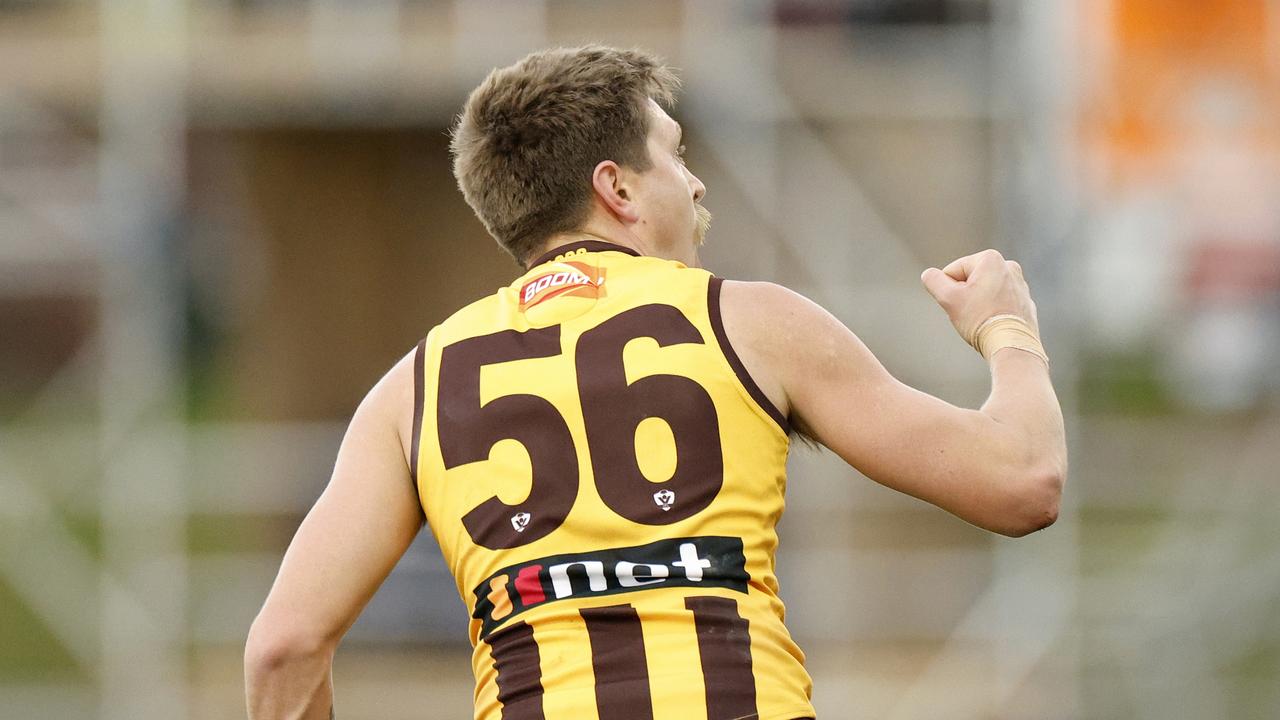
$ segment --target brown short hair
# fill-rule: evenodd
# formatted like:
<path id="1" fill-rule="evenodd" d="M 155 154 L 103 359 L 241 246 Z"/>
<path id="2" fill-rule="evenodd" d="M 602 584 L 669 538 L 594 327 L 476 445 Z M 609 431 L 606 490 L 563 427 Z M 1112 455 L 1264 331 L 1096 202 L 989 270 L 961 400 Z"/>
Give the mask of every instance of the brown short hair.
<path id="1" fill-rule="evenodd" d="M 511 66 L 494 70 L 471 94 L 452 132 L 453 171 L 464 197 L 493 237 L 522 264 L 553 234 L 579 229 L 588 214 L 593 169 L 605 159 L 643 172 L 651 167 L 646 141 L 649 128 L 648 98 L 670 108 L 680 84 L 677 76 L 658 59 L 645 52 L 592 45 L 575 48 L 558 48 L 533 53 Z"/>

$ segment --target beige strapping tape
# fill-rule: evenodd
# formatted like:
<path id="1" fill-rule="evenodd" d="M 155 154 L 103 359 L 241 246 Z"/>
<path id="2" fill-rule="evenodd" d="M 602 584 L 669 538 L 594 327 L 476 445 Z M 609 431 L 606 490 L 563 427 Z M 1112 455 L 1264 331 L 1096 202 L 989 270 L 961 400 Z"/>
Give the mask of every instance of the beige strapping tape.
<path id="1" fill-rule="evenodd" d="M 988 361 L 997 351 L 1007 348 L 1021 350 L 1035 355 L 1048 364 L 1049 360 L 1038 336 L 1028 323 L 1019 316 L 1011 314 L 999 314 L 986 319 L 974 332 L 971 344 Z"/>

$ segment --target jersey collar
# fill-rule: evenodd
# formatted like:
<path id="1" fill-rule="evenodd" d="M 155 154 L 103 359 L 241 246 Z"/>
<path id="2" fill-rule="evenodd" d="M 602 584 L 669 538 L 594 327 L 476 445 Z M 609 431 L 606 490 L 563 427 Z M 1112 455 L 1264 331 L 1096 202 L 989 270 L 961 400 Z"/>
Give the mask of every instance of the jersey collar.
<path id="1" fill-rule="evenodd" d="M 642 254 L 631 248 L 599 240 L 582 240 L 559 246 L 538 257 L 527 266 L 530 269 L 553 260 L 556 256 L 581 249 L 591 252 L 615 251 L 638 257 Z"/>

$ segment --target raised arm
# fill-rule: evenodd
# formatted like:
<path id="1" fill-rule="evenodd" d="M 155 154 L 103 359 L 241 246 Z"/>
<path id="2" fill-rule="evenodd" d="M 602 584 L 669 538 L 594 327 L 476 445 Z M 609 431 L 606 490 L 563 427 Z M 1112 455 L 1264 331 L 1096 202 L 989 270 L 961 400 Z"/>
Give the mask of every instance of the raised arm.
<path id="1" fill-rule="evenodd" d="M 1032 353 L 1010 347 L 991 354 L 992 392 L 979 410 L 962 409 L 897 381 L 850 330 L 818 305 L 787 289 L 768 283 L 724 282 L 721 298 L 726 333 L 762 389 L 801 431 L 820 442 L 875 481 L 938 506 L 977 526 L 1009 536 L 1022 536 L 1055 522 L 1067 464 L 1063 421 L 1046 362 Z M 1035 308 L 1019 267 L 992 250 L 958 260 L 942 270 L 928 269 L 921 278 L 966 340 L 985 319 L 1002 314 L 1017 315 L 1037 334 Z"/>
<path id="2" fill-rule="evenodd" d="M 341 445 L 331 481 L 294 536 L 270 593 L 250 631 L 244 657 L 248 711 L 251 720 L 331 718 L 332 706 L 331 662 L 338 643 L 417 534 L 423 521 L 406 459 L 412 420 L 413 355 L 406 356 L 372 389 L 357 410 Z"/>

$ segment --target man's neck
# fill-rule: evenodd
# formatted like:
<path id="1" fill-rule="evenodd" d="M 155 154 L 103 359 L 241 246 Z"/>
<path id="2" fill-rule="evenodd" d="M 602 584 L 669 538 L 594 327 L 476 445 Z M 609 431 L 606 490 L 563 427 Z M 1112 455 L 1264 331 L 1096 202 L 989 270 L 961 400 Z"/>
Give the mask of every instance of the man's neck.
<path id="1" fill-rule="evenodd" d="M 652 255 L 633 238 L 612 237 L 590 232 L 559 233 L 550 239 L 537 251 L 530 255 L 530 262 L 535 262 L 537 258 L 542 258 L 559 248 L 582 242 L 597 242 L 629 249 L 640 255 Z"/>
<path id="2" fill-rule="evenodd" d="M 596 232 L 581 231 L 577 232 L 556 234 L 537 251 L 530 256 L 529 262 L 534 263 L 537 259 L 542 258 L 559 248 L 582 242 L 597 242 L 625 248 L 639 255 L 655 257 L 679 261 L 693 267 L 700 267 L 695 249 L 692 258 L 687 259 L 669 251 L 649 246 L 639 238 L 631 234 L 623 236 L 612 234 L 608 235 Z"/>

